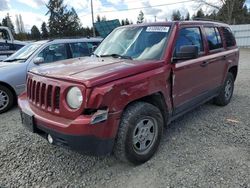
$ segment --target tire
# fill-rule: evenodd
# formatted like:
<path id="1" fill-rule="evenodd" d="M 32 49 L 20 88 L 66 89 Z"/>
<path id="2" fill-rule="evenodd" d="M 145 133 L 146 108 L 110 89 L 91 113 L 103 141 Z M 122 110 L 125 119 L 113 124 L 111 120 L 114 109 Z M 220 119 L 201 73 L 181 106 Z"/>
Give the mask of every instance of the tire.
<path id="1" fill-rule="evenodd" d="M 234 87 L 234 78 L 233 74 L 229 72 L 227 75 L 226 79 L 222 88 L 219 95 L 215 98 L 214 103 L 219 106 L 225 106 L 229 104 L 233 95 Z"/>
<path id="2" fill-rule="evenodd" d="M 7 88 L 7 87 L 0 85 L 0 114 L 5 112 L 9 110 L 14 104 L 14 96 L 10 89 Z"/>
<path id="3" fill-rule="evenodd" d="M 160 110 L 155 106 L 148 103 L 142 102 L 135 102 L 126 108 L 122 116 L 117 136 L 116 142 L 114 148 L 114 155 L 120 160 L 124 162 L 129 162 L 135 164 L 140 164 L 145 162 L 149 160 L 153 156 L 157 149 L 159 145 L 163 131 L 163 118 Z"/>

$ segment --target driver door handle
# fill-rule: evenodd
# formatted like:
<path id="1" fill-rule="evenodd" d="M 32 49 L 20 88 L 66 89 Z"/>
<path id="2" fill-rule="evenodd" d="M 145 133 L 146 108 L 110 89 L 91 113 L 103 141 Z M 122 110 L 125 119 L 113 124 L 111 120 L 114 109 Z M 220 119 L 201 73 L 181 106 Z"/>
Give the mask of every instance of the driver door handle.
<path id="1" fill-rule="evenodd" d="M 209 63 L 209 61 L 205 61 L 201 64 L 199 65 L 202 67 L 206 67 Z"/>

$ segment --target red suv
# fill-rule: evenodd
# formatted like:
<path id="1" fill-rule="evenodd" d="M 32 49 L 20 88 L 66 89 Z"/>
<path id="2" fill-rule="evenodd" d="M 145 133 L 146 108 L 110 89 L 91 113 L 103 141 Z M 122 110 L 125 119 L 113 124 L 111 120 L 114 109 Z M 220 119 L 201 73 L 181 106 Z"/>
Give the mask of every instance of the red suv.
<path id="1" fill-rule="evenodd" d="M 229 103 L 233 94 L 235 80 L 237 75 L 239 55 L 239 51 L 236 45 L 235 39 L 228 25 L 216 22 L 200 21 L 190 22 L 168 22 L 126 26 L 115 29 L 99 46 L 92 57 L 68 60 L 34 69 L 29 72 L 27 80 L 27 91 L 20 96 L 18 100 L 23 123 L 28 129 L 45 137 L 50 143 L 100 155 L 112 153 L 122 161 L 128 161 L 136 164 L 145 162 L 151 158 L 156 151 L 160 142 L 164 126 L 183 114 L 208 101 L 213 99 L 214 103 L 222 107 Z"/>

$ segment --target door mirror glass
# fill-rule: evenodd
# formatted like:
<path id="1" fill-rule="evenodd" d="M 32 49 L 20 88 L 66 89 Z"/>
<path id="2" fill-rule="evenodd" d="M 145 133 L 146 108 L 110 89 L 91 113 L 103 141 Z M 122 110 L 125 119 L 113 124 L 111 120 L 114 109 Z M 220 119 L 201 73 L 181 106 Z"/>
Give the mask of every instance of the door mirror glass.
<path id="1" fill-rule="evenodd" d="M 33 62 L 34 64 L 38 65 L 44 63 L 44 58 L 42 57 L 36 57 Z"/>
<path id="2" fill-rule="evenodd" d="M 181 46 L 179 52 L 176 52 L 174 59 L 175 60 L 183 60 L 194 59 L 198 57 L 199 51 L 198 47 L 193 45 L 183 45 L 185 46 Z"/>

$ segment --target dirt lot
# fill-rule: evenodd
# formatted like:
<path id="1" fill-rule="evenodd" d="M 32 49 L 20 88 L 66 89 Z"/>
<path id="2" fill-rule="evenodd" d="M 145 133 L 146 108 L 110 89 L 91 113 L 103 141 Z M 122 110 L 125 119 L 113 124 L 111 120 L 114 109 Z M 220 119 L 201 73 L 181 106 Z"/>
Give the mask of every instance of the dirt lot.
<path id="1" fill-rule="evenodd" d="M 241 55 L 239 76 L 236 83 L 235 92 L 232 102 L 226 108 L 218 107 L 208 103 L 189 113 L 173 123 L 165 131 L 160 148 L 156 155 L 151 160 L 144 164 L 139 166 L 133 166 L 121 163 L 112 156 L 102 157 L 94 157 L 83 155 L 61 148 L 50 145 L 38 136 L 28 133 L 21 125 L 18 109 L 16 108 L 7 113 L 0 115 L 0 187 L 26 187 L 30 186 L 45 187 L 128 187 L 160 187 L 164 188 L 169 187 L 234 187 L 250 188 L 250 74 L 250 50 L 241 50 Z"/>

